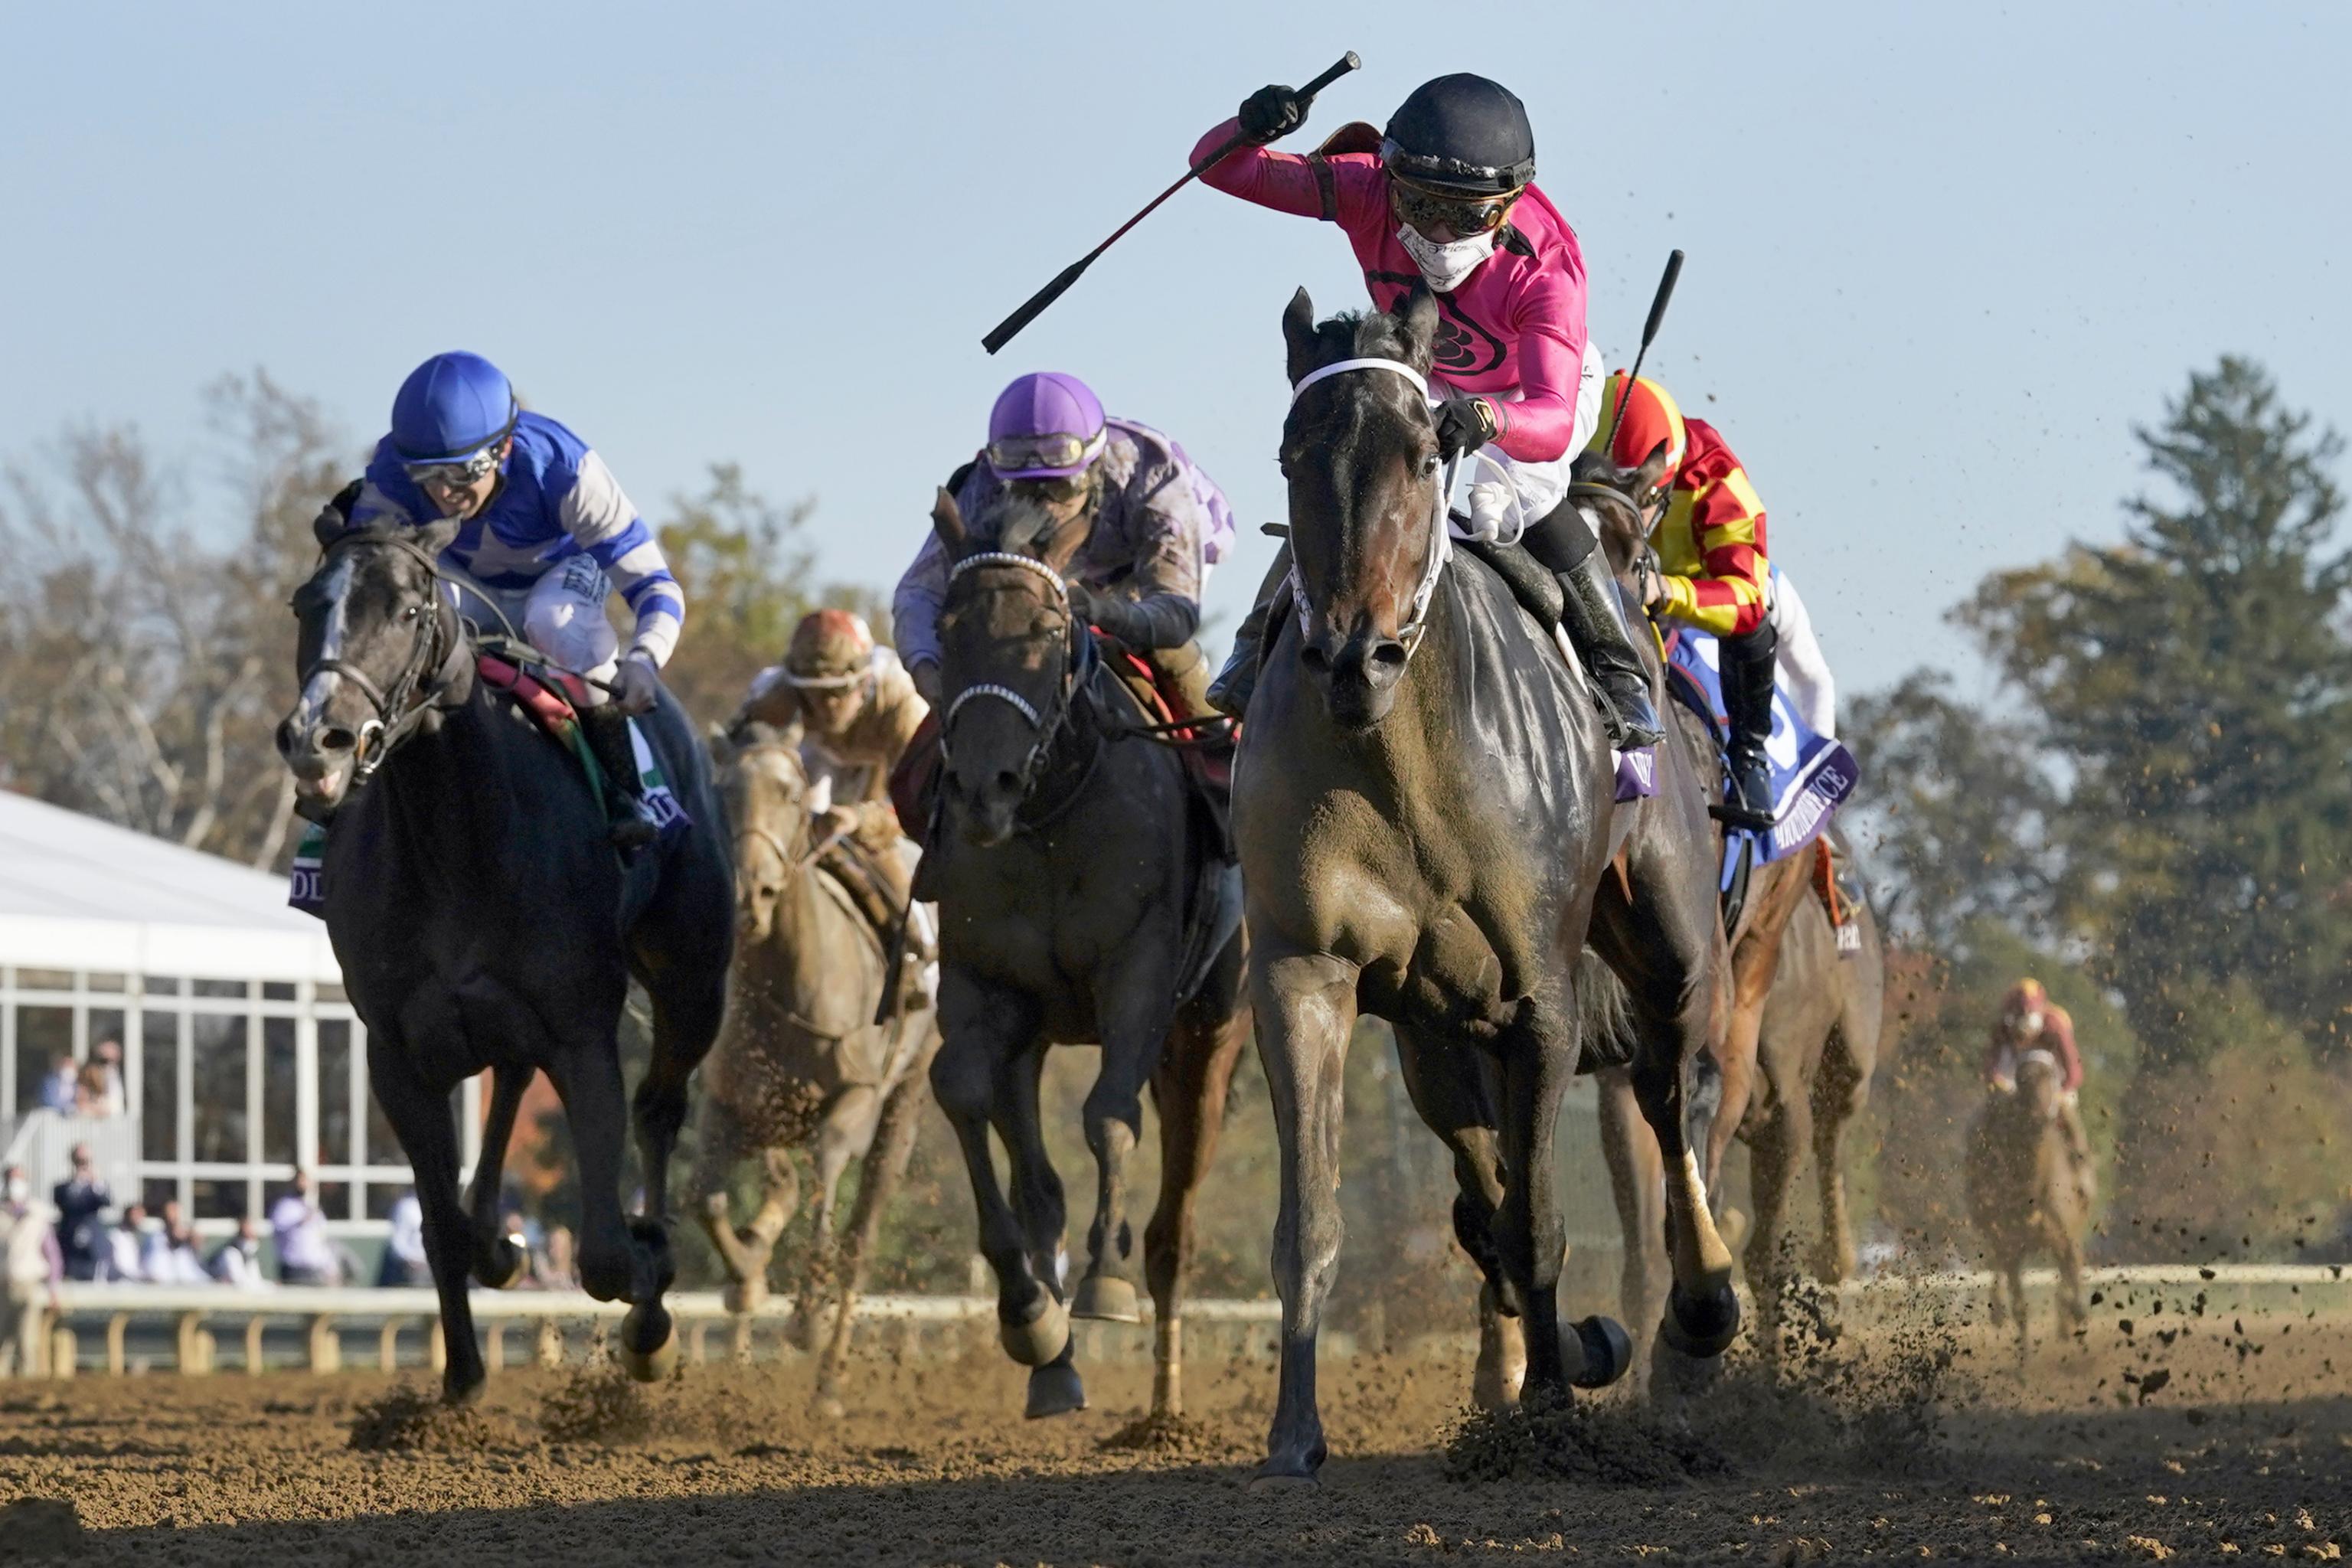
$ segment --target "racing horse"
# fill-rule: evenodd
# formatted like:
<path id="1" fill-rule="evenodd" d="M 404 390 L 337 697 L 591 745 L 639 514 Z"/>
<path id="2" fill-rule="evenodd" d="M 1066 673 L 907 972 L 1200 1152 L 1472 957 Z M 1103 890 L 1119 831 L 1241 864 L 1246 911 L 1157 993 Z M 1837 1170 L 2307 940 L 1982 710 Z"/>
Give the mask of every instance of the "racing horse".
<path id="1" fill-rule="evenodd" d="M 710 742 L 734 838 L 739 948 L 726 1026 L 704 1071 L 691 1198 L 730 1279 L 728 1305 L 747 1313 L 765 1299 L 772 1254 L 799 1200 L 791 1149 L 811 1145 L 816 1183 L 810 1245 L 787 1335 L 805 1350 L 824 1336 L 814 1404 L 821 1414 L 837 1416 L 856 1298 L 888 1201 L 912 1154 L 923 1077 L 940 1038 L 931 997 L 880 1024 L 875 1020 L 891 967 L 886 942 L 824 859 L 831 842 L 813 841 L 813 805 L 796 725 L 785 731 L 753 723 L 737 745 L 719 736 Z M 731 1223 L 730 1177 L 749 1152 L 761 1154 L 765 1176 L 759 1206 L 744 1227 Z M 862 1169 L 845 1247 L 835 1239 L 835 1214 L 839 1180 L 854 1160 Z"/>
<path id="2" fill-rule="evenodd" d="M 1246 887 L 1250 988 L 1280 1146 L 1280 1206 L 1272 1256 L 1283 1311 L 1277 1400 L 1260 1483 L 1312 1480 L 1328 1453 L 1317 1407 L 1315 1343 L 1341 1244 L 1338 1158 L 1343 1055 L 1360 1011 L 1391 1022 L 1411 1100 L 1454 1156 L 1456 1237 L 1486 1277 L 1481 1311 L 1516 1321 L 1529 1388 L 1559 1396 L 1622 1376 L 1629 1352 L 1622 1327 L 1593 1318 L 1562 1331 L 1556 1304 L 1565 1232 L 1552 1185 L 1558 1105 L 1582 1050 L 1575 964 L 1587 938 L 1626 984 L 1634 1092 L 1670 1163 L 1666 1193 L 1674 1265 L 1669 1329 L 1698 1353 L 1718 1353 L 1738 1326 L 1729 1254 L 1715 1229 L 1685 1131 L 1685 1068 L 1717 1026 L 1723 959 L 1700 789 L 1686 769 L 1661 767 L 1657 795 L 1622 816 L 1593 690 L 1495 570 L 1468 555 L 1450 557 L 1439 453 L 1427 400 L 1438 307 L 1418 289 L 1392 314 L 1345 315 L 1318 325 L 1301 289 L 1282 321 L 1293 396 L 1279 457 L 1288 484 L 1292 576 L 1272 603 L 1265 661 L 1236 762 L 1235 826 Z M 1502 1337 L 1482 1331 L 1482 1364 Z"/>
<path id="3" fill-rule="evenodd" d="M 1814 1150 L 1823 1237 L 1811 1262 L 1816 1278 L 1834 1283 L 1853 1271 L 1853 1246 L 1846 1216 L 1841 1160 L 1843 1135 L 1865 1105 L 1876 1064 L 1885 984 L 1883 946 L 1866 900 L 1856 911 L 1860 949 L 1846 957 L 1814 889 L 1815 852 L 1807 849 L 1752 869 L 1726 933 L 1730 952 L 1731 997 L 1728 1016 L 1702 1063 L 1694 1116 L 1706 1191 L 1719 1202 L 1725 1157 L 1735 1136 L 1750 1147 L 1753 1218 L 1741 1258 L 1758 1310 L 1759 1341 L 1773 1351 L 1780 1295 L 1792 1274 L 1787 1223 L 1802 1150 Z M 1601 1142 L 1625 1237 L 1621 1303 L 1642 1340 L 1656 1323 L 1666 1285 L 1658 1149 L 1637 1114 L 1631 1082 L 1622 1070 L 1604 1069 L 1599 1076 Z M 1570 498 L 1585 506 L 1622 585 L 1638 600 L 1637 584 L 1654 560 L 1635 498 L 1657 483 L 1650 464 L 1623 469 L 1595 453 L 1579 458 Z M 1724 799 L 1726 766 L 1708 724 L 1681 701 L 1659 703 L 1670 721 L 1667 742 L 1704 779 L 1711 798 Z M 1842 860 L 1851 853 L 1833 827 L 1828 836 Z"/>
<path id="4" fill-rule="evenodd" d="M 2013 1316 L 2021 1358 L 2030 1350 L 2027 1303 L 2021 1277 L 2028 1254 L 2047 1252 L 2058 1270 L 2057 1313 L 2062 1331 L 2078 1329 L 2089 1317 L 2083 1282 L 2083 1237 L 2088 1223 L 2088 1202 L 2057 1116 L 2063 1072 L 2052 1052 L 2037 1049 L 2022 1053 L 2013 1090 L 1992 1089 L 1970 1130 L 1964 1167 L 1968 1205 L 1992 1272 L 1991 1319 L 1996 1325 Z"/>
<path id="5" fill-rule="evenodd" d="M 959 1137 L 978 1209 L 981 1249 L 998 1279 L 1000 1338 L 1010 1357 L 1030 1369 L 1025 1414 L 1038 1418 L 1084 1407 L 1085 1391 L 1073 1360 L 1070 1316 L 1134 1321 L 1139 1315 L 1126 1165 L 1140 1133 L 1140 1093 L 1149 1083 L 1160 1123 L 1161 1185 L 1142 1247 L 1157 1331 L 1153 1416 L 1181 1414 L 1181 1289 L 1192 1255 L 1193 1205 L 1212 1156 L 1247 1020 L 1240 999 L 1244 943 L 1237 920 L 1214 921 L 1223 833 L 1197 801 L 1175 752 L 1135 737 L 1146 725 L 1069 603 L 1063 575 L 1087 532 L 1084 515 L 1065 521 L 1012 495 L 969 521 L 942 489 L 931 520 L 951 565 L 940 619 L 940 789 L 919 881 L 940 911 L 940 1047 L 930 1068 L 933 1091 Z M 1098 1041 L 1100 1071 L 1081 1111 L 1098 1184 L 1084 1275 L 1066 1299 L 1058 1262 L 1066 1215 L 1063 1190 L 1042 1140 L 1038 1083 L 1050 1046 Z M 1008 1200 L 991 1158 L 992 1127 L 1008 1153 L 1013 1192 Z"/>
<path id="6" fill-rule="evenodd" d="M 665 1375 L 677 1357 L 673 1319 L 661 1301 L 675 1275 L 666 1225 L 669 1155 L 687 1112 L 689 1077 L 719 1029 L 733 931 L 732 873 L 705 755 L 680 705 L 667 692 L 639 725 L 691 823 L 623 865 L 610 844 L 600 795 L 578 762 L 478 675 L 473 631 L 456 611 L 436 562 L 461 525 L 455 520 L 421 527 L 354 530 L 328 542 L 320 568 L 296 593 L 299 700 L 276 733 L 306 816 L 334 818 L 324 852 L 325 921 L 352 1004 L 367 1027 L 370 1085 L 413 1165 L 446 1347 L 444 1399 L 468 1400 L 485 1381 L 467 1297 L 469 1276 L 495 1288 L 513 1284 L 527 1260 L 499 1229 L 500 1169 L 520 1100 L 534 1071 L 545 1071 L 566 1108 L 582 1184 L 579 1277 L 592 1297 L 630 1301 L 619 1340 L 624 1364 L 644 1380 Z M 653 1053 L 633 1105 L 645 1199 L 640 1215 L 625 1217 L 619 1191 L 632 1107 L 625 1095 L 615 1034 L 632 974 L 652 1000 Z M 494 1075 L 479 1162 L 463 1197 L 452 1090 L 487 1068 Z"/>

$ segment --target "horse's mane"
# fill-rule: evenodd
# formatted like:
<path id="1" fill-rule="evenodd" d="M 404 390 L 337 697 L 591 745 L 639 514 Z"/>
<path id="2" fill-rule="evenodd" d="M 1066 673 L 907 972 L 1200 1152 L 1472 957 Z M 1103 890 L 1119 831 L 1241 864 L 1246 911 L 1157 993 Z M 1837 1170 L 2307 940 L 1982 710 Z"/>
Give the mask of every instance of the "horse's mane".
<path id="1" fill-rule="evenodd" d="M 1412 363 L 1415 357 L 1410 335 L 1402 317 L 1384 312 L 1349 310 L 1318 322 L 1315 329 L 1319 358 L 1328 362 L 1339 357 L 1382 357 Z"/>

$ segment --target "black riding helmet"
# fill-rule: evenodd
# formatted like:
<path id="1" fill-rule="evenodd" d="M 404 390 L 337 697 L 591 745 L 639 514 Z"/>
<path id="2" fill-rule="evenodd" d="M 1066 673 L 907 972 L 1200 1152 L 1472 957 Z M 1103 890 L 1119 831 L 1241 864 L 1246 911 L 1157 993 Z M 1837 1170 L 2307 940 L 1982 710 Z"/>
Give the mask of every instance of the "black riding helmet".
<path id="1" fill-rule="evenodd" d="M 1521 100 L 1497 83 L 1472 73 L 1458 73 L 1435 79 L 1416 89 L 1390 119 L 1380 153 L 1390 174 L 1411 184 L 1468 197 L 1509 194 L 1527 184 L 1536 173 L 1532 129 Z"/>

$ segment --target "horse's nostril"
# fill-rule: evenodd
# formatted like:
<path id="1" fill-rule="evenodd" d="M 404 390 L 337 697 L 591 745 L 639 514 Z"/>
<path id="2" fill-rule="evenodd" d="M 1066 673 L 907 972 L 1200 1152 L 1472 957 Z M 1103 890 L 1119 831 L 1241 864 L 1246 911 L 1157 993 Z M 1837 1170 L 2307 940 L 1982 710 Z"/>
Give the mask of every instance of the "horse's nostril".
<path id="1" fill-rule="evenodd" d="M 331 752 L 345 752 L 354 749 L 357 736 L 352 730 L 331 726 L 318 732 L 317 744 L 321 751 Z"/>
<path id="2" fill-rule="evenodd" d="M 1017 795 L 1021 790 L 1021 779 L 1017 773 L 1010 769 L 999 769 L 994 776 L 994 784 L 997 790 L 1002 794 Z"/>
<path id="3" fill-rule="evenodd" d="M 1401 641 L 1383 641 L 1371 651 L 1371 661 L 1392 669 L 1402 669 L 1406 661 L 1406 650 Z"/>

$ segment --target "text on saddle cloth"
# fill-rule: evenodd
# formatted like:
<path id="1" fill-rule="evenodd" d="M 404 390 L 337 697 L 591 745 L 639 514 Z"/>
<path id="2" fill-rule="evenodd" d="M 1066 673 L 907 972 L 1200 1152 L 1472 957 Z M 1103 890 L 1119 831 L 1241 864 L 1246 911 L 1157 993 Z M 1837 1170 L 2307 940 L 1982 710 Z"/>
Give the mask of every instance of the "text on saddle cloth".
<path id="1" fill-rule="evenodd" d="M 1772 728 L 1766 749 L 1774 795 L 1776 824 L 1768 833 L 1738 828 L 1727 833 L 1727 867 L 1741 833 L 1752 835 L 1758 865 L 1784 858 L 1814 840 L 1858 782 L 1858 765 L 1842 742 L 1815 734 L 1776 679 Z M 1670 693 L 1708 721 L 1719 749 L 1728 732 L 1728 720 L 1721 689 L 1718 639 L 1689 627 L 1678 627 L 1668 644 Z"/>
<path id="2" fill-rule="evenodd" d="M 575 703 L 579 677 L 551 670 L 548 680 L 487 653 L 477 659 L 478 673 L 492 688 L 509 696 L 539 727 L 568 750 L 594 782 L 600 775 L 593 754 L 580 732 Z M 666 843 L 685 832 L 692 823 L 635 718 L 627 724 L 639 780 L 642 809 Z M 289 906 L 323 918 L 326 896 L 322 864 L 328 828 L 310 823 L 299 842 L 289 870 Z"/>

